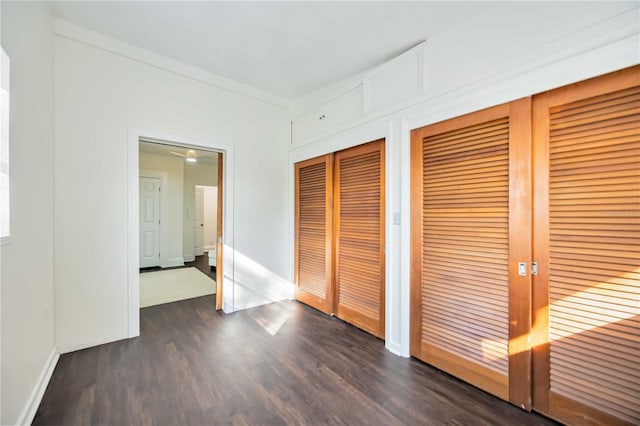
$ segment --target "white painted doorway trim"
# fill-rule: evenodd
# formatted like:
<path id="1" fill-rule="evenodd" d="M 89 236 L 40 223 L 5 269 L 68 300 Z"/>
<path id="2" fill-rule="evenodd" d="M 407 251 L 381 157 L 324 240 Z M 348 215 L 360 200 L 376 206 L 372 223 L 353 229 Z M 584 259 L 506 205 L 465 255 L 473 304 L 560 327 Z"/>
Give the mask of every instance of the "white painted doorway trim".
<path id="1" fill-rule="evenodd" d="M 169 264 L 168 257 L 168 237 L 169 233 L 168 222 L 168 203 L 166 195 L 162 193 L 165 192 L 168 187 L 168 173 L 164 171 L 153 170 L 149 169 L 139 169 L 139 177 L 151 177 L 160 179 L 160 247 L 160 267 L 164 267 L 175 266 Z"/>
<path id="2" fill-rule="evenodd" d="M 139 264 L 139 143 L 140 139 L 147 141 L 168 145 L 188 148 L 210 150 L 223 153 L 223 223 L 222 227 L 223 243 L 223 271 L 224 271 L 222 308 L 224 312 L 234 312 L 234 279 L 235 273 L 234 256 L 234 149 L 232 145 L 208 141 L 199 141 L 186 137 L 131 127 L 128 131 L 127 158 L 128 205 L 127 210 L 128 221 L 127 236 L 127 299 L 128 327 L 127 334 L 129 338 L 140 336 L 140 325 Z"/>

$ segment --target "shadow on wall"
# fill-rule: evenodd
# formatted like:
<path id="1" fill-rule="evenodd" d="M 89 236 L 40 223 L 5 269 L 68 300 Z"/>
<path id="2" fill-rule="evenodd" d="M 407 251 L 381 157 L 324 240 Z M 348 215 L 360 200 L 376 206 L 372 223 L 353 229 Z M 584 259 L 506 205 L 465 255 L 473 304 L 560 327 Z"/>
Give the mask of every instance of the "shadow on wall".
<path id="1" fill-rule="evenodd" d="M 282 277 L 243 254 L 226 245 L 223 250 L 225 260 L 223 270 L 224 275 L 223 292 L 225 312 L 233 312 L 283 300 L 292 299 L 294 286 L 292 282 Z M 235 268 L 230 267 L 233 261 Z"/>

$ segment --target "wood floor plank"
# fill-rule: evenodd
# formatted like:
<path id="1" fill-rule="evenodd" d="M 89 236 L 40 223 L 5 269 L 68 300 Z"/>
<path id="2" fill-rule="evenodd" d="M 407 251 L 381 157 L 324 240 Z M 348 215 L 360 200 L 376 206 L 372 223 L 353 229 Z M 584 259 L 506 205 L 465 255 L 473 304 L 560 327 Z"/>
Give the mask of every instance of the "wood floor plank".
<path id="1" fill-rule="evenodd" d="M 331 318 L 297 302 L 280 302 L 228 315 L 215 312 L 215 295 L 141 309 L 141 336 L 63 355 L 60 359 L 33 422 L 37 425 L 199 425 L 222 424 L 255 425 L 294 425 L 345 424 L 352 425 L 495 424 L 552 425 L 552 421 L 535 414 L 527 413 L 419 361 L 396 356 L 385 350 L 384 342 L 335 318 Z"/>

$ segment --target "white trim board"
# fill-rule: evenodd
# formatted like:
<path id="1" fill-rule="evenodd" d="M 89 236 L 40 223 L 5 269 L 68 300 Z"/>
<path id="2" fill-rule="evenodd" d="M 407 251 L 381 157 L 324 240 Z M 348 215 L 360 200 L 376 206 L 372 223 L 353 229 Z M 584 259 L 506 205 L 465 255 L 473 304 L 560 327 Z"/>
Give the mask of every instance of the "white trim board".
<path id="1" fill-rule="evenodd" d="M 404 350 L 402 336 L 403 312 L 401 307 L 402 298 L 400 280 L 401 268 L 400 225 L 395 223 L 394 218 L 400 215 L 400 194 L 393 189 L 398 187 L 400 164 L 397 130 L 393 120 L 387 120 L 386 125 L 385 140 L 385 193 L 385 243 L 386 247 L 385 254 L 385 347 L 394 354 L 402 356 L 410 355 Z"/>
<path id="2" fill-rule="evenodd" d="M 33 421 L 38 408 L 41 402 L 54 370 L 58 362 L 60 355 L 59 351 L 54 346 L 39 376 L 37 381 L 18 418 L 16 424 L 21 425 L 30 425 Z"/>
<path id="3" fill-rule="evenodd" d="M 287 110 L 291 108 L 293 102 L 289 100 L 256 88 L 215 74 L 197 67 L 189 65 L 140 47 L 129 44 L 58 18 L 53 18 L 53 31 L 55 35 L 89 45 L 99 49 L 177 74 L 227 91 L 252 98 Z"/>
<path id="4" fill-rule="evenodd" d="M 140 336 L 139 298 L 139 139 L 180 147 L 221 152 L 223 153 L 223 226 L 222 230 L 224 246 L 223 253 L 224 274 L 223 287 L 223 312 L 234 312 L 233 291 L 235 271 L 234 256 L 234 179 L 234 146 L 215 142 L 194 141 L 188 137 L 161 133 L 151 130 L 129 127 L 127 149 L 128 159 L 127 163 L 128 175 L 128 201 L 127 212 L 128 218 L 127 241 L 127 278 L 128 328 L 126 334 L 129 338 Z M 183 262 L 184 258 L 172 258 L 167 261 Z"/>

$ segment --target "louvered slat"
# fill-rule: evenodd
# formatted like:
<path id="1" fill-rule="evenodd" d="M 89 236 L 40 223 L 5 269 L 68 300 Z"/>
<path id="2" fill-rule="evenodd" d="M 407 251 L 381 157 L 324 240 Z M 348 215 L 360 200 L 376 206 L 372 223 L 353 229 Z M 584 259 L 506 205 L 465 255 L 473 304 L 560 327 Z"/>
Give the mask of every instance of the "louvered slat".
<path id="1" fill-rule="evenodd" d="M 327 239 L 331 229 L 330 217 L 327 212 L 327 201 L 330 195 L 327 191 L 331 186 L 329 170 L 331 157 L 325 156 L 296 164 L 296 247 L 296 298 L 301 301 L 330 314 L 329 291 L 331 265 L 327 263 L 329 249 Z"/>
<path id="2" fill-rule="evenodd" d="M 335 163 L 336 183 L 335 189 L 336 231 L 335 239 L 336 261 L 336 281 L 335 312 L 337 316 L 380 337 L 384 337 L 384 262 L 382 245 L 384 240 L 384 179 L 383 170 L 384 158 L 384 141 L 377 141 L 365 145 L 336 153 Z"/>
<path id="3" fill-rule="evenodd" d="M 640 423 L 640 225 L 640 88 L 633 87 L 551 108 L 549 114 L 549 246 L 550 254 L 549 283 L 550 391 L 631 423 Z"/>
<path id="4" fill-rule="evenodd" d="M 508 375 L 508 275 L 509 141 L 509 124 L 507 117 L 424 138 L 423 145 L 423 200 L 422 341 L 504 375 Z M 479 271 L 491 267 L 491 273 L 475 275 L 469 268 L 470 264 L 478 266 Z"/>
<path id="5" fill-rule="evenodd" d="M 300 194 L 300 213 L 299 226 L 300 234 L 299 247 L 300 253 L 299 272 L 304 279 L 300 280 L 299 285 L 300 289 L 323 299 L 325 292 L 325 278 L 324 274 L 325 268 L 324 260 L 325 232 L 326 223 L 324 211 L 325 207 L 325 190 L 326 168 L 325 163 L 320 163 L 301 168 L 299 172 L 300 184 L 299 188 Z"/>

